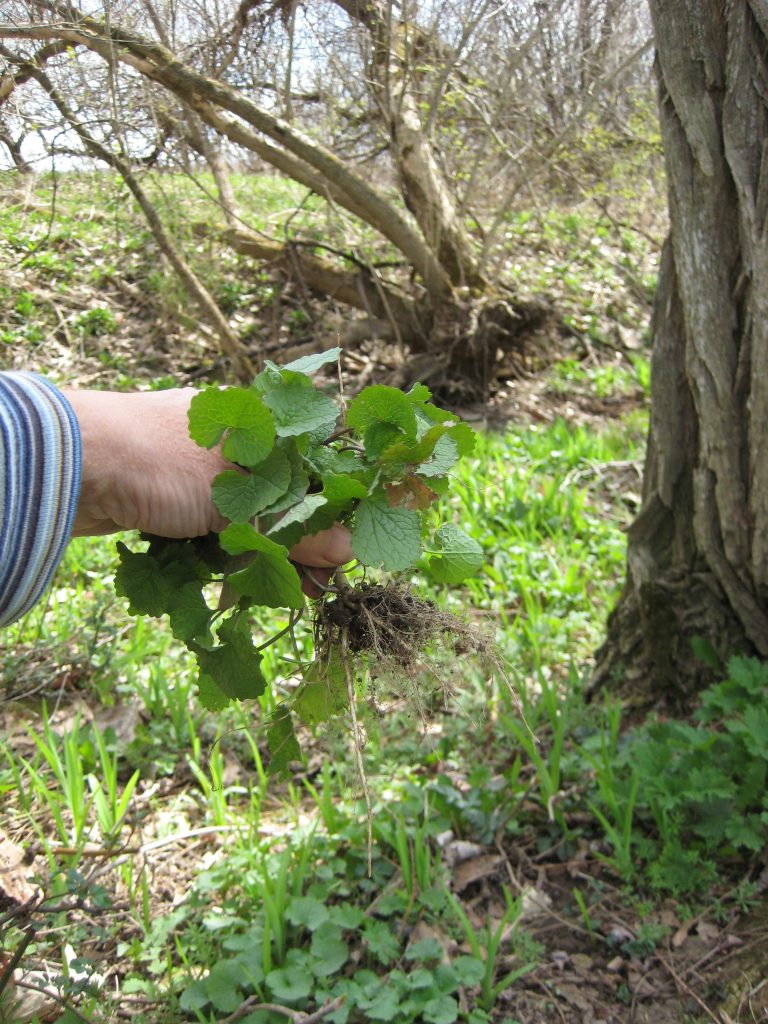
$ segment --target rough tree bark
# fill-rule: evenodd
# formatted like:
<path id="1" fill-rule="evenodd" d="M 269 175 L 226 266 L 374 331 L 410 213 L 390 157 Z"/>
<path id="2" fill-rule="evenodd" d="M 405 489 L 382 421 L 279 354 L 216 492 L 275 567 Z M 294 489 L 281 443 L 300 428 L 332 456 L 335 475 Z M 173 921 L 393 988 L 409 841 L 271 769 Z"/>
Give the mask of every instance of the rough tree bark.
<path id="1" fill-rule="evenodd" d="M 691 638 L 701 636 L 724 658 L 737 651 L 768 657 L 768 460 L 764 443 L 768 420 L 768 3 L 764 0 L 650 0 L 656 40 L 661 124 L 669 184 L 670 236 L 664 248 L 654 312 L 650 434 L 641 511 L 629 531 L 627 580 L 621 599 L 609 620 L 607 642 L 599 653 L 591 691 L 609 685 L 640 706 L 663 702 L 682 705 L 710 679 L 707 668 L 692 653 Z"/>

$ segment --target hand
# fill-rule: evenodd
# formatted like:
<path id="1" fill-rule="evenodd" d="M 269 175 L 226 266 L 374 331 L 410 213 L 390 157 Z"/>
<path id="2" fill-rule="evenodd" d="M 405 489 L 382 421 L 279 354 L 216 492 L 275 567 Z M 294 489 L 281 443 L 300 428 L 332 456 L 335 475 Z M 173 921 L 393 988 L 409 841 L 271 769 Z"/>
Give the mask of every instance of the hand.
<path id="1" fill-rule="evenodd" d="M 353 560 L 350 533 L 346 528 L 336 525 L 314 535 L 307 535 L 291 549 L 290 556 L 295 563 L 302 580 L 302 588 L 309 597 L 321 597 L 323 587 L 328 583 L 336 568 Z"/>
<path id="2" fill-rule="evenodd" d="M 91 391 L 64 391 L 79 421 L 82 440 L 83 465 L 80 497 L 73 532 L 76 537 L 135 529 L 170 538 L 188 538 L 223 529 L 226 523 L 211 501 L 211 483 L 217 474 L 231 467 L 217 449 L 205 450 L 189 438 L 187 412 L 195 392 L 192 388 L 154 392 L 122 393 Z"/>
<path id="3" fill-rule="evenodd" d="M 221 530 L 228 524 L 211 501 L 211 483 L 217 474 L 234 466 L 222 457 L 218 448 L 203 449 L 189 438 L 187 412 L 195 391 L 189 388 L 155 392 L 120 393 L 70 390 L 64 392 L 78 418 L 82 440 L 83 464 L 81 490 L 73 532 L 75 536 L 94 535 L 134 529 L 168 538 L 189 538 Z M 290 551 L 303 578 L 303 587 L 310 596 L 317 596 L 321 591 L 303 571 L 307 569 L 321 585 L 326 583 L 336 567 L 353 559 L 348 531 L 339 525 L 312 536 L 307 536 Z"/>

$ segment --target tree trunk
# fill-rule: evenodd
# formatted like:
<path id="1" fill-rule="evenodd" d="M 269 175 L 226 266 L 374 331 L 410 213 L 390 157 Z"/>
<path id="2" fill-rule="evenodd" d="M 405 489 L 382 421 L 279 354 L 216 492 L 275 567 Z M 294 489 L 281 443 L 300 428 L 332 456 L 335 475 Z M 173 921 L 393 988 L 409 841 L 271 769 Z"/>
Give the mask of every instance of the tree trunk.
<path id="1" fill-rule="evenodd" d="M 669 184 L 670 236 L 664 248 L 654 311 L 650 434 L 641 511 L 629 532 L 627 581 L 618 605 L 609 619 L 607 640 L 599 655 L 591 692 L 605 685 L 620 689 L 632 702 L 645 706 L 660 702 L 683 705 L 711 679 L 710 670 L 695 657 L 690 641 L 698 635 L 723 659 L 736 651 L 768 657 L 768 461 L 763 442 L 768 418 L 768 5 L 765 0 L 678 0 L 650 0 L 656 40 L 661 124 Z"/>

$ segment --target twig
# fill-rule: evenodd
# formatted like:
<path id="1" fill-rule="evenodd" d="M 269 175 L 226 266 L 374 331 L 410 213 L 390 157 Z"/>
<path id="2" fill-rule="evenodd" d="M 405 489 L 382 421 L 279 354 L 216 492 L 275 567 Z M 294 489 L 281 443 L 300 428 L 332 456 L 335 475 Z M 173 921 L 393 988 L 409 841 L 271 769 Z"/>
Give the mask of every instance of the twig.
<path id="1" fill-rule="evenodd" d="M 150 841 L 141 845 L 139 849 L 141 853 L 144 853 L 193 838 L 197 838 L 202 836 L 224 832 L 231 832 L 237 830 L 237 826 L 231 825 L 211 825 L 164 837 Z"/>
<path id="2" fill-rule="evenodd" d="M 73 1015 L 83 1024 L 93 1024 L 92 1020 L 85 1016 L 70 1003 L 51 988 L 47 987 L 43 987 L 21 980 L 17 979 L 14 983 L 17 988 L 25 989 L 43 995 Z"/>
<path id="3" fill-rule="evenodd" d="M 31 926 L 26 929 L 23 939 L 14 953 L 0 976 L 0 997 L 8 984 L 13 978 L 13 973 L 21 960 L 25 951 L 35 936 L 35 928 Z"/>
<path id="4" fill-rule="evenodd" d="M 233 1013 L 222 1020 L 219 1024 L 234 1024 L 252 1012 L 260 1010 L 275 1012 L 283 1015 L 296 1024 L 315 1024 L 342 1006 L 345 1000 L 343 994 L 311 1014 L 307 1014 L 303 1011 L 293 1009 L 277 1004 L 257 1002 L 259 997 L 250 997 Z"/>
<path id="5" fill-rule="evenodd" d="M 656 957 L 669 973 L 680 990 L 695 1001 L 711 1020 L 715 1021 L 715 1024 L 721 1024 L 717 1017 L 696 993 L 680 976 L 666 959 L 657 952 Z"/>

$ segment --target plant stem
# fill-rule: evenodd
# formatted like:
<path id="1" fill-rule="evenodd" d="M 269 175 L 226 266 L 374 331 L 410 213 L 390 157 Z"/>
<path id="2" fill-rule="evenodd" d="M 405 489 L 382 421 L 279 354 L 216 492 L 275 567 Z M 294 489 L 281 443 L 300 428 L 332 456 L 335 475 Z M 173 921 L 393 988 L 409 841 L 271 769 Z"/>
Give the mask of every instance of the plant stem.
<path id="1" fill-rule="evenodd" d="M 348 627 L 341 627 L 340 636 L 340 648 L 352 723 L 353 741 L 357 766 L 366 806 L 367 822 L 368 876 L 372 877 L 372 807 L 362 754 L 363 742 L 357 715 L 357 700 L 350 661 L 348 641 L 349 637 Z M 344 580 L 344 587 L 349 589 L 349 584 Z M 336 577 L 343 574 L 337 572 Z"/>

